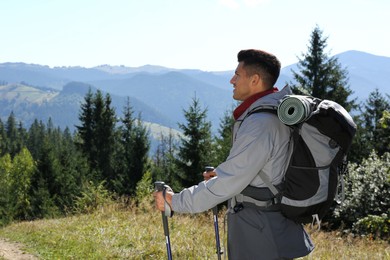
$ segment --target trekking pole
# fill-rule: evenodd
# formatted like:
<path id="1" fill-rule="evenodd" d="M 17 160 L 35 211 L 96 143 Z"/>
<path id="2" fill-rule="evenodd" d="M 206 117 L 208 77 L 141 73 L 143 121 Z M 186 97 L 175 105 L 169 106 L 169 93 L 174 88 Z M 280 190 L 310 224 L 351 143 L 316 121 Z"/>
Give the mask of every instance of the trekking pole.
<path id="1" fill-rule="evenodd" d="M 168 260 L 172 260 L 171 246 L 170 243 L 169 233 L 168 220 L 166 215 L 165 212 L 161 212 L 162 214 L 162 219 L 166 243 L 167 253 Z M 164 193 L 167 187 L 164 182 L 160 181 L 158 181 L 154 183 L 156 192 L 157 191 L 163 191 L 163 193 Z M 164 200 L 165 198 L 165 194 L 163 194 L 164 196 Z"/>
<path id="2" fill-rule="evenodd" d="M 221 260 L 221 254 L 223 254 L 223 251 L 221 250 L 220 243 L 219 233 L 218 220 L 218 206 L 214 206 L 212 210 L 213 210 L 213 216 L 215 233 L 216 245 L 216 251 L 218 258 L 218 260 Z M 205 169 L 206 172 L 213 171 L 214 169 L 214 167 L 210 166 L 206 166 Z"/>

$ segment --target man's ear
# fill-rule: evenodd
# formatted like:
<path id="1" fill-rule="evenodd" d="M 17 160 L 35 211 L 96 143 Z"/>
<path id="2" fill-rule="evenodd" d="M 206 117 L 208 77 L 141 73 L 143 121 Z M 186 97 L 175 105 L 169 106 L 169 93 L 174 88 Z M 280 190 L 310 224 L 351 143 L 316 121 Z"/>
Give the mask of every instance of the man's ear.
<path id="1" fill-rule="evenodd" d="M 262 83 L 260 82 L 261 80 L 260 76 L 257 74 L 253 74 L 251 77 L 251 81 L 250 81 L 253 86 L 255 86 Z"/>

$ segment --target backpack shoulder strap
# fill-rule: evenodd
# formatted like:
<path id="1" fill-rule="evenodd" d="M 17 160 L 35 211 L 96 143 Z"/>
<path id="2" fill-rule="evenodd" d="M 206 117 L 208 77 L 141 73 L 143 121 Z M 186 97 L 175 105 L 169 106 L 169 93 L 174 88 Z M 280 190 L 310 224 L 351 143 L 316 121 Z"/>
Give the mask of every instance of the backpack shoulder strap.
<path id="1" fill-rule="evenodd" d="M 275 114 L 277 117 L 277 106 L 264 105 L 260 105 L 252 109 L 246 114 L 242 120 L 238 120 L 240 121 L 238 129 L 239 128 L 240 128 L 242 124 L 245 120 L 246 118 L 255 113 L 265 112 Z"/>
<path id="2" fill-rule="evenodd" d="M 264 112 L 273 114 L 277 116 L 277 107 L 275 106 L 258 106 L 249 111 L 245 117 L 244 117 L 243 121 L 249 116 L 255 113 L 260 113 Z M 275 196 L 279 194 L 279 192 L 277 188 L 271 183 L 271 181 L 267 175 L 261 170 L 260 170 L 258 174 L 263 181 L 270 190 L 274 195 Z"/>
<path id="3" fill-rule="evenodd" d="M 279 193 L 278 189 L 272 184 L 268 176 L 261 170 L 260 170 L 258 174 L 263 181 L 269 189 L 273 194 L 275 196 L 277 196 Z"/>
<path id="4" fill-rule="evenodd" d="M 268 106 L 262 105 L 264 106 L 259 106 L 254 108 L 248 112 L 244 119 L 252 114 L 257 113 L 265 112 L 270 113 L 277 115 L 277 107 L 275 106 Z"/>

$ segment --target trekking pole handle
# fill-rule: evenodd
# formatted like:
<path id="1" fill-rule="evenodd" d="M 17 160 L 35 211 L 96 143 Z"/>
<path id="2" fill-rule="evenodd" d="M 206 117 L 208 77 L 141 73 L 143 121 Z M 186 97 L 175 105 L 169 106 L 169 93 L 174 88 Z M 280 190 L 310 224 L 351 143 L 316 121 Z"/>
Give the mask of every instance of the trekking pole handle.
<path id="1" fill-rule="evenodd" d="M 169 232 L 168 221 L 167 217 L 164 212 L 161 212 L 165 238 L 166 238 L 165 240 L 167 251 L 168 260 L 171 260 L 172 258 L 171 248 L 170 241 Z M 156 192 L 157 191 L 164 191 L 165 188 L 166 190 L 166 186 L 164 182 L 160 181 L 156 181 L 154 184 Z"/>
<path id="2" fill-rule="evenodd" d="M 215 168 L 212 166 L 206 166 L 205 169 L 206 172 L 213 171 L 214 171 Z"/>
<path id="3" fill-rule="evenodd" d="M 155 185 L 155 190 L 158 191 L 163 191 L 165 186 L 165 183 L 161 181 L 157 181 L 153 184 Z"/>
<path id="4" fill-rule="evenodd" d="M 216 169 L 212 166 L 205 166 L 205 172 L 209 173 L 207 172 L 212 172 Z M 215 176 L 215 174 L 211 174 L 207 179 L 205 178 L 204 180 L 207 180 Z"/>

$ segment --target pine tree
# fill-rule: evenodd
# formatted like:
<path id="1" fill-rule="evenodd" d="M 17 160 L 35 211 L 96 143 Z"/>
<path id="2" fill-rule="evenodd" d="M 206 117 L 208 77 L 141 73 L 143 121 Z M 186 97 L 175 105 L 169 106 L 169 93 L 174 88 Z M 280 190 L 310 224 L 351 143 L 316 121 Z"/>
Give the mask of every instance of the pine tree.
<path id="1" fill-rule="evenodd" d="M 136 121 L 133 138 L 134 142 L 134 146 L 133 150 L 136 152 L 133 158 L 133 180 L 136 186 L 132 187 L 134 192 L 136 187 L 137 183 L 141 180 L 144 173 L 149 170 L 150 166 L 148 160 L 148 155 L 150 147 L 150 142 L 148 138 L 149 136 L 149 132 L 146 127 L 142 123 L 140 114 Z"/>
<path id="2" fill-rule="evenodd" d="M 105 180 L 109 183 L 115 178 L 114 171 L 114 155 L 116 143 L 117 142 L 116 135 L 116 125 L 117 121 L 115 111 L 111 106 L 111 98 L 109 94 L 106 94 L 103 105 L 103 110 L 100 116 L 100 111 L 97 109 L 96 111 L 99 119 L 96 121 L 96 130 L 95 141 L 97 149 L 98 167 L 102 173 Z M 99 102 L 97 97 L 96 102 L 96 109 Z M 98 97 L 99 92 L 98 90 L 97 95 Z"/>
<path id="3" fill-rule="evenodd" d="M 177 171 L 177 167 L 175 163 L 175 155 L 178 149 L 178 143 L 177 139 L 172 132 L 171 128 L 168 135 L 160 134 L 160 142 L 157 147 L 156 151 L 154 155 L 153 162 L 152 177 L 153 175 L 154 180 L 161 180 L 170 185 L 173 190 L 178 190 L 182 187 L 180 183 L 175 178 Z"/>
<path id="4" fill-rule="evenodd" d="M 6 154 L 7 152 L 7 142 L 8 142 L 4 124 L 0 118 L 0 156 L 2 156 Z"/>
<path id="5" fill-rule="evenodd" d="M 105 146 L 105 137 L 103 136 L 104 128 L 103 120 L 104 106 L 104 100 L 102 92 L 99 89 L 95 94 L 93 99 L 92 108 L 92 120 L 91 124 L 92 130 L 92 135 L 91 146 L 89 149 L 89 153 L 90 155 L 89 160 L 91 164 L 91 168 L 96 170 L 99 175 L 99 181 L 104 180 L 106 176 L 103 170 L 100 166 L 105 160 L 104 155 L 101 149 L 104 144 Z"/>
<path id="6" fill-rule="evenodd" d="M 81 106 L 81 111 L 79 115 L 79 120 L 81 125 L 76 125 L 77 132 L 76 143 L 78 144 L 79 148 L 87 158 L 90 163 L 94 155 L 92 151 L 96 149 L 94 147 L 93 149 L 94 129 L 95 125 L 93 119 L 93 94 L 90 88 L 89 90 L 84 98 L 84 102 Z"/>
<path id="7" fill-rule="evenodd" d="M 46 125 L 35 120 L 28 132 L 28 139 L 27 141 L 28 149 L 31 149 L 33 158 L 37 162 L 35 171 L 31 178 L 30 196 L 31 198 L 31 217 L 38 218 L 48 216 L 56 216 L 64 213 L 73 207 L 74 197 L 81 193 L 82 185 L 83 181 L 87 178 L 89 170 L 87 162 L 85 157 L 77 147 L 68 128 L 67 127 L 63 133 L 59 127 L 56 128 L 50 119 L 49 119 Z"/>
<path id="8" fill-rule="evenodd" d="M 114 167 L 114 156 L 117 144 L 116 131 L 116 118 L 115 111 L 111 106 L 111 98 L 108 93 L 104 98 L 101 91 L 99 89 L 93 96 L 91 90 L 85 95 L 85 103 L 81 106 L 81 111 L 79 115 L 80 125 L 76 126 L 77 130 L 77 136 L 76 141 L 83 154 L 87 157 L 91 171 L 93 171 L 95 176 L 94 180 L 98 183 L 105 180 L 109 186 L 115 178 Z"/>
<path id="9" fill-rule="evenodd" d="M 228 156 L 229 155 L 232 143 L 232 130 L 234 122 L 234 119 L 232 115 L 232 111 L 230 109 L 229 111 L 225 111 L 223 118 L 222 118 L 220 123 L 218 132 L 219 136 L 215 138 L 214 146 L 213 150 L 215 161 L 212 165 L 217 165 L 225 161 Z"/>
<path id="10" fill-rule="evenodd" d="M 7 122 L 5 126 L 5 132 L 7 137 L 6 140 L 6 153 L 10 153 L 11 157 L 13 157 L 18 153 L 20 152 L 23 146 L 23 134 L 24 134 L 21 129 L 21 124 L 19 124 L 19 127 L 15 117 L 13 112 L 12 111 L 7 120 Z"/>
<path id="11" fill-rule="evenodd" d="M 207 109 L 202 110 L 199 103 L 199 99 L 195 97 L 192 101 L 192 103 L 188 110 L 184 110 L 184 115 L 187 121 L 187 124 L 179 124 L 180 129 L 183 131 L 184 137 L 181 138 L 181 143 L 179 148 L 177 164 L 178 170 L 178 181 L 180 181 L 181 187 L 185 187 L 196 184 L 203 179 L 201 174 L 204 170 L 204 167 L 210 164 L 211 156 L 211 122 L 206 122 L 207 113 Z"/>
<path id="12" fill-rule="evenodd" d="M 43 142 L 46 131 L 45 125 L 42 122 L 35 119 L 33 123 L 30 127 L 28 131 L 27 146 L 28 149 L 32 155 L 36 160 L 41 156 Z"/>
<path id="13" fill-rule="evenodd" d="M 322 99 L 326 99 L 334 101 L 338 103 L 348 111 L 356 107 L 355 100 L 347 101 L 352 92 L 348 85 L 347 70 L 342 68 L 336 57 L 329 57 L 325 50 L 327 46 L 327 37 L 322 36 L 323 33 L 317 25 L 312 32 L 307 54 L 303 54 L 303 58 L 300 58 L 298 64 L 299 72 L 292 71 L 296 83 L 289 83 L 292 87 L 293 92 L 297 94 L 307 94 Z"/>
<path id="14" fill-rule="evenodd" d="M 127 102 L 123 112 L 123 118 L 119 121 L 121 121 L 118 131 L 119 144 L 116 148 L 115 155 L 115 167 L 116 177 L 112 182 L 112 186 L 114 191 L 121 195 L 131 193 L 131 189 L 134 185 L 131 180 L 131 174 L 133 154 L 133 141 L 132 136 L 134 125 L 133 111 L 130 102 L 127 98 Z"/>
<path id="15" fill-rule="evenodd" d="M 46 150 L 43 148 L 46 147 L 45 140 L 47 131 L 45 126 L 42 121 L 35 119 L 28 132 L 27 147 L 35 161 L 37 162 L 36 167 L 37 170 L 34 173 L 31 178 L 31 185 L 30 189 L 31 199 L 31 217 L 36 218 L 40 218 L 48 216 L 53 216 L 53 212 L 58 210 L 54 202 L 52 197 L 49 192 L 48 181 L 46 177 L 47 169 L 48 167 L 43 166 L 45 161 L 47 161 L 42 159 L 47 157 Z"/>
<path id="16" fill-rule="evenodd" d="M 59 186 L 59 194 L 61 198 L 59 200 L 59 205 L 63 211 L 74 206 L 74 200 L 75 196 L 79 196 L 81 194 L 84 182 L 89 179 L 89 169 L 88 164 L 86 158 L 82 154 L 77 148 L 75 144 L 72 136 L 68 127 L 61 134 L 59 148 L 58 152 L 59 162 L 61 166 L 61 172 L 57 177 L 57 181 L 60 185 Z"/>
<path id="17" fill-rule="evenodd" d="M 383 127 L 381 123 L 385 111 L 390 111 L 390 105 L 389 100 L 384 97 L 377 88 L 373 92 L 371 92 L 364 106 L 364 111 L 362 111 L 364 135 L 366 149 L 369 148 L 368 153 L 373 149 L 378 152 L 378 155 L 381 156 L 388 151 L 386 148 L 389 144 L 389 140 L 390 132 L 389 128 L 386 126 Z"/>
<path id="18" fill-rule="evenodd" d="M 120 142 L 122 151 L 117 154 L 117 171 L 119 171 L 115 181 L 115 185 L 120 194 L 135 195 L 137 183 L 141 180 L 143 175 L 146 171 L 147 165 L 147 161 L 150 145 L 147 128 L 142 125 L 141 115 L 136 120 L 133 116 L 133 109 L 130 104 L 130 100 L 128 99 L 123 112 L 124 116 L 122 120 L 121 119 L 122 124 L 119 128 L 120 138 Z"/>
<path id="19" fill-rule="evenodd" d="M 52 166 L 51 175 L 52 181 L 48 184 L 51 196 L 55 199 L 54 201 L 62 213 L 67 209 L 73 207 L 74 197 L 80 195 L 82 190 L 82 185 L 88 175 L 88 169 L 85 158 L 82 156 L 81 152 L 77 150 L 72 138 L 71 138 L 69 130 L 63 132 L 59 129 L 49 125 L 51 124 L 49 119 L 47 130 L 46 138 L 45 142 L 47 151 L 48 159 L 47 163 Z"/>

